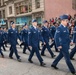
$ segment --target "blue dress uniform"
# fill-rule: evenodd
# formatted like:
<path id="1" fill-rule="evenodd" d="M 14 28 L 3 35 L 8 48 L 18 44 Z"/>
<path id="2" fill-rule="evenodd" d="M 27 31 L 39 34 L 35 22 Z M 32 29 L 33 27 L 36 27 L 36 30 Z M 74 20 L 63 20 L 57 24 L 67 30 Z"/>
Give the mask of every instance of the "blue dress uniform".
<path id="1" fill-rule="evenodd" d="M 50 27 L 50 34 L 51 32 L 53 39 L 54 37 L 56 31 L 56 27 L 54 25 Z M 50 46 L 52 48 L 54 45 L 55 47 L 55 51 L 58 52 L 58 48 L 57 50 L 56 46 L 54 39 L 53 42 Z M 55 25 L 55 22 L 54 23 Z"/>
<path id="2" fill-rule="evenodd" d="M 4 43 L 7 48 L 8 38 L 8 32 L 5 32 L 4 30 L 5 42 Z"/>
<path id="3" fill-rule="evenodd" d="M 46 44 L 46 45 L 43 46 L 41 53 L 41 55 L 45 56 L 44 53 L 45 49 L 47 48 L 49 52 L 52 57 L 52 58 L 56 56 L 54 54 L 51 50 L 49 44 L 49 38 L 52 38 L 52 34 L 51 36 L 49 29 L 47 27 L 43 26 L 42 29 L 42 36 Z M 47 21 L 46 20 L 46 22 L 47 22 Z"/>
<path id="4" fill-rule="evenodd" d="M 70 54 L 70 59 L 74 60 L 74 58 L 73 58 L 76 52 L 76 25 L 73 32 L 73 43 L 75 43 L 75 46 L 72 50 Z"/>
<path id="5" fill-rule="evenodd" d="M 3 57 L 4 57 L 3 53 L 1 49 L 1 46 L 3 46 L 3 43 L 5 39 L 4 38 L 4 34 L 2 30 L 0 30 L 0 52 L 2 56 Z"/>
<path id="6" fill-rule="evenodd" d="M 42 27 L 41 29 L 39 28 L 38 28 L 40 33 L 39 33 L 41 37 L 42 35 L 42 30 L 41 32 Z M 43 50 L 40 48 L 40 41 L 38 46 L 39 50 Z M 41 46 L 45 45 L 43 44 L 42 42 Z"/>
<path id="7" fill-rule="evenodd" d="M 31 62 L 31 60 L 35 52 L 36 52 L 36 55 L 39 61 L 41 66 L 42 66 L 46 65 L 43 63 L 43 60 L 39 52 L 39 48 L 38 47 L 40 39 L 43 43 L 44 42 L 42 36 L 41 38 L 40 32 L 36 27 L 36 29 L 32 26 L 29 30 L 29 41 L 28 39 L 29 43 L 28 41 L 29 46 L 32 46 L 32 50 L 29 57 L 28 62 L 29 60 L 32 64 L 34 62 Z M 35 19 L 33 22 L 37 22 Z"/>
<path id="8" fill-rule="evenodd" d="M 12 57 L 14 52 L 15 52 L 15 54 L 17 58 L 18 61 L 20 61 L 20 55 L 19 57 L 18 52 L 16 48 L 17 42 L 18 37 L 21 41 L 21 39 L 20 38 L 17 30 L 12 28 L 12 26 L 9 30 L 8 28 L 8 40 L 11 46 L 11 48 L 9 56 L 11 58 L 14 58 Z"/>
<path id="9" fill-rule="evenodd" d="M 22 29 L 19 34 L 21 39 L 22 39 L 23 29 Z M 24 47 L 24 43 L 23 41 L 20 45 L 21 49 L 23 45 Z M 23 28 L 23 27 L 22 26 L 22 28 Z"/>
<path id="10" fill-rule="evenodd" d="M 56 31 L 56 27 L 54 25 L 50 27 L 50 31 L 52 35 L 53 39 Z"/>
<path id="11" fill-rule="evenodd" d="M 66 27 L 61 24 L 57 29 L 55 35 L 55 39 L 56 45 L 57 47 L 62 46 L 61 50 L 60 48 L 60 53 L 59 54 L 52 64 L 51 67 L 54 67 L 55 69 L 59 69 L 56 67 L 59 61 L 64 57 L 67 65 L 68 65 L 69 70 L 70 68 L 71 73 L 75 74 L 75 70 L 70 60 L 69 51 L 70 42 L 71 42 L 69 35 L 69 31 L 67 27 Z M 62 15 L 61 17 L 62 21 L 64 19 L 68 19 L 68 16 L 66 15 Z"/>
<path id="12" fill-rule="evenodd" d="M 4 31 L 2 30 L 4 37 L 5 40 L 4 41 L 2 46 L 0 47 L 3 47 L 3 50 L 6 51 L 4 44 L 5 44 L 6 39 Z"/>
<path id="13" fill-rule="evenodd" d="M 23 29 L 22 32 L 22 41 L 24 42 L 24 46 L 23 53 L 26 54 L 26 49 L 29 48 L 27 49 L 31 52 L 30 48 L 28 46 L 28 29 Z M 24 26 L 26 26 L 25 24 Z"/>

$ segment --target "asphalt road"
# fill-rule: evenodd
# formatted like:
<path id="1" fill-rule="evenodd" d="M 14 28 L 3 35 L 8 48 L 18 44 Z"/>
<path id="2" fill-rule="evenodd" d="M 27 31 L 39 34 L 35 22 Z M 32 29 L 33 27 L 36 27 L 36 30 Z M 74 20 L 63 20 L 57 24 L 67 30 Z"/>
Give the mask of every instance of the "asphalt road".
<path id="1" fill-rule="evenodd" d="M 51 69 L 51 65 L 55 58 L 53 60 L 47 50 L 46 50 L 45 54 L 47 55 L 44 57 L 43 57 L 45 64 L 46 62 L 46 67 L 41 67 L 37 58 L 35 54 L 33 58 L 34 59 L 32 59 L 34 63 L 32 64 L 28 62 L 28 58 L 30 53 L 29 52 L 27 49 L 27 54 L 23 54 L 22 51 L 22 50 L 18 45 L 17 47 L 18 51 L 20 56 L 21 56 L 22 62 L 18 62 L 16 59 L 15 55 L 13 55 L 14 59 L 12 60 L 13 59 L 9 59 L 8 55 L 9 57 L 9 47 L 5 49 L 7 49 L 7 50 L 5 53 L 3 50 L 3 52 L 5 56 L 5 58 L 1 58 L 1 55 L 0 58 L 0 75 L 71 75 L 69 70 L 65 62 L 64 58 L 61 60 L 57 66 L 57 67 L 60 69 L 56 70 L 52 68 Z M 73 63 L 73 64 L 76 70 L 76 60 L 75 60 L 71 62 Z M 53 47 L 52 49 L 56 56 L 57 55 L 60 53 L 55 52 Z M 74 58 L 76 59 L 76 54 Z"/>

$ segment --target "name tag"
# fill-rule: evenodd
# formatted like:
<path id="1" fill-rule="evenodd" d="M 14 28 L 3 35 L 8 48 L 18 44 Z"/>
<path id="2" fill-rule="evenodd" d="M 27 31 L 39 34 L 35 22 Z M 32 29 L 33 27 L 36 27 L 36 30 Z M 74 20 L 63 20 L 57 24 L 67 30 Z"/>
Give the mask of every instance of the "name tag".
<path id="1" fill-rule="evenodd" d="M 65 30 L 64 32 L 66 32 Z"/>
<path id="2" fill-rule="evenodd" d="M 31 32 L 28 32 L 28 34 L 31 34 Z"/>
<path id="3" fill-rule="evenodd" d="M 39 30 L 38 32 L 40 32 Z"/>
<path id="4" fill-rule="evenodd" d="M 17 34 L 17 31 L 16 32 Z"/>
<path id="5" fill-rule="evenodd" d="M 13 33 L 12 31 L 11 33 Z"/>
<path id="6" fill-rule="evenodd" d="M 61 32 L 57 30 L 56 33 L 60 33 Z"/>
<path id="7" fill-rule="evenodd" d="M 34 33 L 36 33 L 35 31 Z"/>

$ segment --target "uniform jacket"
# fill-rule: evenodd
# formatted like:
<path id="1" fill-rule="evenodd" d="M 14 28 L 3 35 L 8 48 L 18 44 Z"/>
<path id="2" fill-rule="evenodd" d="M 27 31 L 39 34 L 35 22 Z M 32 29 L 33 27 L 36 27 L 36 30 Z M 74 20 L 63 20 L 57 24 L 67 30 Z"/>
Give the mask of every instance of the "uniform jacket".
<path id="1" fill-rule="evenodd" d="M 69 45 L 71 41 L 69 36 L 69 32 L 68 28 L 63 26 L 64 25 L 60 25 L 57 29 L 55 35 L 54 39 L 55 38 L 56 45 L 57 47 L 61 46 L 65 46 L 66 49 L 68 47 L 69 49 Z"/>

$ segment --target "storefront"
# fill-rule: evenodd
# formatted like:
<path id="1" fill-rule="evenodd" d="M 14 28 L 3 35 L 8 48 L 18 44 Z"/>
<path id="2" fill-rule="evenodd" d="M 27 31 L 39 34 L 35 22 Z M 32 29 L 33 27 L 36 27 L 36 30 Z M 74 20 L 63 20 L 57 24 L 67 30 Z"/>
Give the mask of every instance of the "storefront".
<path id="1" fill-rule="evenodd" d="M 33 16 L 25 16 L 21 17 L 17 17 L 16 20 L 16 26 L 19 31 L 21 30 L 22 26 L 23 24 L 24 26 L 25 22 L 30 26 L 31 25 L 32 17 Z"/>
<path id="2" fill-rule="evenodd" d="M 16 24 L 20 24 L 21 25 L 25 24 L 25 21 L 29 26 L 31 24 L 32 16 L 24 16 L 22 17 L 17 17 L 16 20 Z"/>

